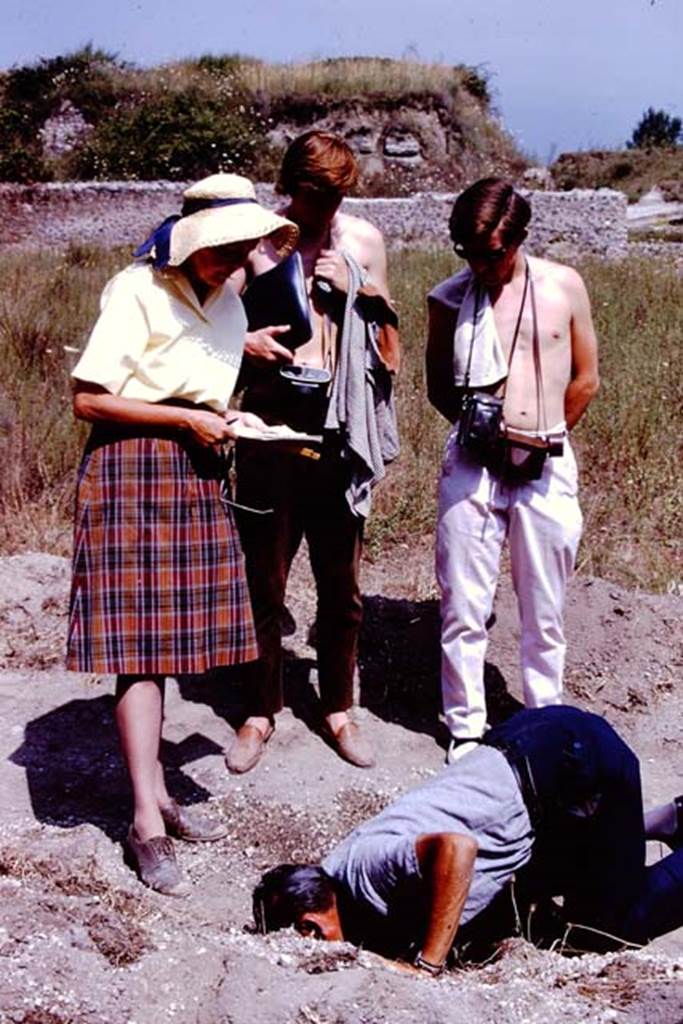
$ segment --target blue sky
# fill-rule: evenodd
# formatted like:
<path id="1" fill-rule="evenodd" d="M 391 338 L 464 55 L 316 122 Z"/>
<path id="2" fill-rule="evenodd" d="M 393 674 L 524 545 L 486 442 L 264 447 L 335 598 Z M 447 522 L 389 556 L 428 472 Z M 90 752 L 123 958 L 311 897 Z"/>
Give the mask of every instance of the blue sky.
<path id="1" fill-rule="evenodd" d="M 0 42 L 0 68 L 66 52 L 89 41 L 142 66 L 205 53 L 241 52 L 268 60 L 287 61 L 344 55 L 410 56 L 425 60 L 482 65 L 488 72 L 505 125 L 522 147 L 543 162 L 554 154 L 568 149 L 622 146 L 648 105 L 683 115 L 683 79 L 680 68 L 683 33 L 683 0 L 510 0 L 336 0 L 326 3 L 322 0 L 204 0 L 193 4 L 185 0 L 94 0 L 88 5 L 79 0 L 4 0 Z"/>

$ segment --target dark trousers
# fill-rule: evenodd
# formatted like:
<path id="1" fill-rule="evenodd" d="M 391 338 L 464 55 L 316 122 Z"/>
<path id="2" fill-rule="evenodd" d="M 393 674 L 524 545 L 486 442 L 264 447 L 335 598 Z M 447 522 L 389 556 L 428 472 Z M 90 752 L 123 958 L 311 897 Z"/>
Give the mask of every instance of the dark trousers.
<path id="1" fill-rule="evenodd" d="M 592 714 L 561 705 L 523 711 L 488 733 L 485 741 L 504 749 L 518 771 L 536 833 L 532 861 L 524 873 L 531 897 L 564 896 L 564 919 L 633 942 L 642 943 L 683 925 L 683 848 L 646 867 L 643 810 L 638 759 L 605 720 Z"/>
<path id="2" fill-rule="evenodd" d="M 238 510 L 238 519 L 260 654 L 260 660 L 247 668 L 253 684 L 249 713 L 271 717 L 283 706 L 281 628 L 287 580 L 291 564 L 303 537 L 307 540 L 317 592 L 317 632 L 318 672 L 323 714 L 347 710 L 353 702 L 353 682 L 362 612 L 362 604 L 358 577 L 364 520 L 352 514 L 344 497 L 349 472 L 336 453 L 324 451 L 319 461 L 283 449 L 283 445 L 264 442 L 238 445 L 237 462 L 237 502 L 254 508 L 274 510 L 265 516 Z"/>

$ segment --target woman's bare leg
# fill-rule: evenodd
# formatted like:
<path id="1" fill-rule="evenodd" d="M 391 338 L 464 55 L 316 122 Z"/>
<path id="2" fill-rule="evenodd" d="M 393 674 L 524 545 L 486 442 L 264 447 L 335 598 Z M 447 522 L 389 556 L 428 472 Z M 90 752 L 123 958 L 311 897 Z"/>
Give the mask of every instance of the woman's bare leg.
<path id="1" fill-rule="evenodd" d="M 133 789 L 134 809 L 134 827 L 138 838 L 143 842 L 155 836 L 164 835 L 166 831 L 159 807 L 170 802 L 163 778 L 163 770 L 159 760 L 159 752 L 163 714 L 164 680 L 160 677 L 145 679 L 127 676 L 119 676 L 117 682 L 116 718 L 122 751 Z"/>

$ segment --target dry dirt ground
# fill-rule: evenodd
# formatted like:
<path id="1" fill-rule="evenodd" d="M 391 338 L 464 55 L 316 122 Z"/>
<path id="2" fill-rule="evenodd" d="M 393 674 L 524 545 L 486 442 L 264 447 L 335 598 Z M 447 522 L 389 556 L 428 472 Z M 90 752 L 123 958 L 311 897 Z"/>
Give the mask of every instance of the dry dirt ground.
<path id="1" fill-rule="evenodd" d="M 683 1018 L 683 930 L 653 943 L 647 950 L 569 958 L 514 939 L 486 966 L 453 972 L 438 980 L 409 976 L 345 945 L 327 946 L 286 933 L 262 939 L 250 930 L 250 890 L 262 871 L 284 859 L 315 859 L 358 820 L 441 767 L 445 737 L 438 720 L 438 615 L 428 542 L 399 549 L 364 567 L 365 620 L 359 672 L 360 717 L 377 747 L 377 768 L 363 772 L 339 761 L 316 733 L 315 651 L 306 643 L 315 603 L 305 562 L 299 558 L 290 587 L 289 606 L 299 628 L 288 640 L 287 706 L 261 765 L 243 779 L 226 775 L 221 754 L 241 713 L 243 694 L 238 677 L 170 682 L 163 754 L 172 793 L 184 803 L 205 803 L 229 825 L 229 836 L 210 847 L 179 846 L 179 858 L 194 888 L 187 900 L 166 899 L 145 890 L 125 864 L 121 845 L 131 808 L 113 729 L 111 680 L 66 675 L 61 666 L 69 569 L 64 560 L 39 554 L 0 559 L 0 882 L 0 1023 L 27 1024 L 347 1024 L 581 1022 L 682 1024 Z M 647 805 L 683 791 L 683 721 L 678 681 L 683 663 L 680 598 L 633 593 L 585 576 L 572 583 L 567 616 L 570 647 L 567 677 L 568 700 L 607 715 L 641 756 Z M 509 581 L 504 579 L 498 595 L 486 674 L 493 717 L 506 715 L 519 697 L 516 650 L 518 627 Z"/>

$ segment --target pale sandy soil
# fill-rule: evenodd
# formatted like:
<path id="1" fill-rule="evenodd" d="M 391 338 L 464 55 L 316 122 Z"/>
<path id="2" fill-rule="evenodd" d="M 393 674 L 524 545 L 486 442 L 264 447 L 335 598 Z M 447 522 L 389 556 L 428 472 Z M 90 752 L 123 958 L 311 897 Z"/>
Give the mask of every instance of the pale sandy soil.
<path id="1" fill-rule="evenodd" d="M 69 676 L 61 668 L 68 566 L 62 559 L 28 554 L 0 560 L 0 814 L 0 1021 L 20 1024 L 154 1024 L 176 1020 L 189 1024 L 358 1024 L 362 1022 L 516 1024 L 553 1021 L 679 1024 L 683 1017 L 683 931 L 659 940 L 645 951 L 570 959 L 515 939 L 489 966 L 457 972 L 437 981 L 404 975 L 347 946 L 327 947 L 286 934 L 264 939 L 250 932 L 250 889 L 263 870 L 284 859 L 314 859 L 359 820 L 442 765 L 444 734 L 438 723 L 438 617 L 428 541 L 363 566 L 366 614 L 359 673 L 360 718 L 376 745 L 379 764 L 369 772 L 341 763 L 316 733 L 315 651 L 305 643 L 315 604 L 308 573 L 301 559 L 291 580 L 289 605 L 299 627 L 288 641 L 287 704 L 263 762 L 240 780 L 226 775 L 221 754 L 241 713 L 243 692 L 238 678 L 170 682 L 163 754 L 173 794 L 186 803 L 210 801 L 214 813 L 229 824 L 229 836 L 212 847 L 179 846 L 179 857 L 194 889 L 187 901 L 168 900 L 145 891 L 124 863 L 121 845 L 130 810 L 113 728 L 111 680 Z M 680 599 L 627 592 L 603 581 L 578 578 L 571 587 L 567 617 L 570 648 L 567 677 L 568 700 L 607 715 L 641 756 L 647 805 L 683 791 L 682 642 Z M 502 581 L 489 653 L 488 679 L 493 717 L 507 713 L 520 694 L 516 665 L 518 629 L 510 583 Z"/>

